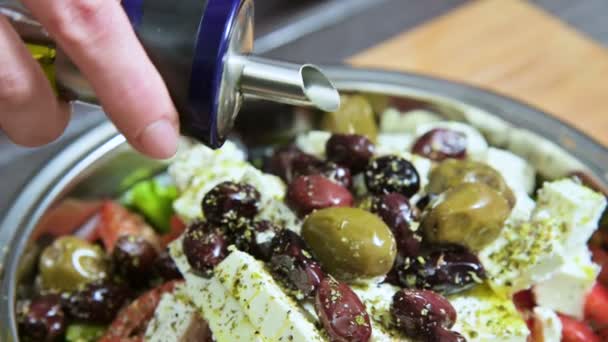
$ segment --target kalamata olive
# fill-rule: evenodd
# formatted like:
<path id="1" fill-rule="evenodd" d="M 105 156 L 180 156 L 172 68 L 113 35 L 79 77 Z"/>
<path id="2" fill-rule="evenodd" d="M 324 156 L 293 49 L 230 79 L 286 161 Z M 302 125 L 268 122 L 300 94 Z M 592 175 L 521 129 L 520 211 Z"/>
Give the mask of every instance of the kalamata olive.
<path id="1" fill-rule="evenodd" d="M 394 234 L 398 250 L 401 255 L 406 256 L 413 257 L 419 254 L 422 238 L 411 229 L 411 224 L 418 215 L 418 209 L 411 206 L 407 198 L 401 194 L 395 193 L 391 193 L 375 197 L 372 201 L 371 211 L 379 215 L 388 226 Z"/>
<path id="2" fill-rule="evenodd" d="M 497 238 L 501 231 L 505 221 L 509 216 L 511 209 L 506 199 L 495 190 L 482 183 L 463 183 L 443 193 L 422 221 L 422 230 L 427 241 L 434 243 L 452 243 L 462 245 L 476 251 L 486 246 Z"/>
<path id="3" fill-rule="evenodd" d="M 389 155 L 372 159 L 364 171 L 365 182 L 370 192 L 377 194 L 384 194 L 394 192 L 399 193 L 409 198 L 418 192 L 420 188 L 420 177 L 413 164 L 403 158 L 393 155 Z"/>
<path id="4" fill-rule="evenodd" d="M 64 307 L 70 317 L 88 323 L 93 323 L 106 324 L 112 322 L 118 312 L 130 297 L 131 293 L 129 289 L 125 284 L 121 284 L 106 282 L 89 284 L 83 289 L 68 295 L 64 302 Z"/>
<path id="5" fill-rule="evenodd" d="M 438 195 L 463 183 L 482 183 L 492 188 L 500 193 L 508 202 L 511 208 L 515 203 L 515 196 L 500 173 L 489 165 L 475 161 L 450 159 L 441 163 L 431 171 L 426 191 L 430 194 Z"/>
<path id="6" fill-rule="evenodd" d="M 292 180 L 300 176 L 309 175 L 321 175 L 349 189 L 352 184 L 352 176 L 350 170 L 346 167 L 330 161 L 322 160 L 306 154 L 299 155 L 301 156 L 296 156 L 293 160 Z"/>
<path id="7" fill-rule="evenodd" d="M 367 211 L 356 208 L 327 208 L 313 212 L 307 217 L 303 225 L 301 235 L 310 247 L 312 253 L 329 273 L 342 280 L 381 276 L 387 274 L 394 262 L 396 254 L 396 244 L 393 234 L 383 221 L 377 216 Z"/>
<path id="8" fill-rule="evenodd" d="M 306 296 L 312 296 L 322 280 L 325 276 L 318 262 L 313 259 L 307 250 L 307 246 L 300 236 L 294 232 L 289 230 L 281 230 L 272 241 L 272 247 L 270 261 L 271 268 L 276 275 L 285 280 L 286 285 L 291 288 L 301 291 L 302 295 Z"/>
<path id="9" fill-rule="evenodd" d="M 65 331 L 66 327 L 66 321 L 64 313 L 61 306 L 61 302 L 58 295 L 46 295 L 34 299 L 19 306 L 17 314 L 20 340 L 31 342 L 49 342 L 58 341 Z"/>
<path id="10" fill-rule="evenodd" d="M 183 278 L 183 277 L 171 255 L 165 250 L 158 255 L 154 264 L 154 268 L 155 274 L 161 278 L 165 281 L 179 279 Z"/>
<path id="11" fill-rule="evenodd" d="M 375 142 L 378 134 L 378 128 L 373 110 L 369 102 L 362 96 L 357 95 L 353 96 L 343 96 L 341 99 L 341 108 L 336 112 L 328 113 L 324 114 L 321 124 L 322 129 L 333 133 L 348 134 L 356 134 L 366 136 L 370 141 Z"/>
<path id="12" fill-rule="evenodd" d="M 427 341 L 432 342 L 466 342 L 466 338 L 458 332 L 452 331 L 440 326 L 433 326 L 430 331 L 427 338 Z"/>
<path id="13" fill-rule="evenodd" d="M 208 223 L 197 222 L 192 224 L 188 227 L 182 242 L 184 252 L 191 267 L 204 275 L 206 275 L 227 256 L 229 242 L 223 231 Z"/>
<path id="14" fill-rule="evenodd" d="M 441 161 L 448 158 L 463 159 L 466 157 L 467 138 L 463 133 L 452 130 L 441 128 L 437 128 L 427 132 L 416 140 L 412 148 L 413 153 L 435 161 Z"/>
<path id="15" fill-rule="evenodd" d="M 476 285 L 485 278 L 485 271 L 477 256 L 464 248 L 457 246 L 451 246 L 434 249 L 428 256 L 410 259 L 408 263 L 400 264 L 398 271 L 401 286 L 429 289 L 448 295 L 466 290 Z"/>
<path id="16" fill-rule="evenodd" d="M 418 208 L 419 212 L 423 212 L 434 199 L 435 199 L 436 195 L 432 194 L 427 194 L 423 196 L 416 202 L 416 207 Z"/>
<path id="17" fill-rule="evenodd" d="M 269 261 L 271 256 L 272 246 L 272 241 L 278 232 L 283 229 L 271 221 L 265 220 L 260 220 L 253 223 L 252 227 L 253 237 L 247 250 L 253 256 L 263 261 Z"/>
<path id="18" fill-rule="evenodd" d="M 275 150 L 273 154 L 266 162 L 264 168 L 266 172 L 271 173 L 280 177 L 287 183 L 291 183 L 291 181 L 297 177 L 296 170 L 302 167 L 302 165 L 315 164 L 321 161 L 314 156 L 307 154 L 302 151 L 294 144 L 289 144 Z"/>
<path id="19" fill-rule="evenodd" d="M 244 183 L 224 182 L 219 184 L 209 191 L 204 197 L 202 203 L 202 209 L 207 221 L 223 226 L 236 227 L 241 228 L 246 221 L 253 219 L 259 210 L 260 194 L 253 186 Z"/>
<path id="20" fill-rule="evenodd" d="M 357 173 L 363 170 L 373 155 L 375 148 L 374 144 L 368 139 L 365 136 L 353 134 L 333 134 L 326 144 L 326 154 L 328 159 L 339 164 L 347 167 L 352 170 L 353 173 Z"/>
<path id="21" fill-rule="evenodd" d="M 352 206 L 353 202 L 353 196 L 347 189 L 339 185 L 320 175 L 312 175 L 310 176 L 301 176 L 297 178 L 289 185 L 287 193 L 287 201 L 291 208 L 301 216 L 305 216 L 314 210 L 330 207 Z"/>
<path id="22" fill-rule="evenodd" d="M 332 341 L 340 341 L 365 342 L 370 340 L 372 331 L 369 316 L 365 309 L 364 305 L 356 294 L 347 284 L 339 282 L 330 277 L 326 277 L 320 284 L 315 297 L 315 308 L 319 319 Z"/>
<path id="23" fill-rule="evenodd" d="M 432 291 L 415 289 L 402 289 L 394 294 L 391 308 L 391 312 L 393 316 L 394 324 L 406 334 L 413 337 L 420 336 L 428 336 L 432 327 L 438 326 L 449 329 L 453 326 L 456 320 L 456 311 L 447 299 L 440 295 Z"/>
<path id="24" fill-rule="evenodd" d="M 151 274 L 158 254 L 156 250 L 147 240 L 140 236 L 128 235 L 123 235 L 118 239 L 112 254 L 113 261 L 116 272 L 124 277 L 134 285 L 144 285 Z"/>
<path id="25" fill-rule="evenodd" d="M 101 248 L 77 237 L 71 236 L 64 236 L 56 240 L 42 252 L 39 261 L 39 265 L 42 287 L 47 290 L 60 291 L 73 291 L 87 284 L 107 277 L 109 265 Z"/>

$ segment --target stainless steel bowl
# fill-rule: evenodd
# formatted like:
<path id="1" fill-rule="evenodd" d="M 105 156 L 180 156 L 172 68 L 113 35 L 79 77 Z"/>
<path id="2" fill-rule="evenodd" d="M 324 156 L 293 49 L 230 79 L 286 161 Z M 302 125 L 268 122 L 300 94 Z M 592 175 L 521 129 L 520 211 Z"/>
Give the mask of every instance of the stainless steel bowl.
<path id="1" fill-rule="evenodd" d="M 480 129 L 492 144 L 509 149 L 529 160 L 545 177 L 553 178 L 565 175 L 573 171 L 584 171 L 594 175 L 601 184 L 608 185 L 608 150 L 579 131 L 533 108 L 501 96 L 464 85 L 415 75 L 367 70 L 355 70 L 344 67 L 326 67 L 325 69 L 341 91 L 371 94 L 377 104 L 392 102 L 405 106 L 430 108 L 450 119 L 469 122 Z M 135 153 L 111 124 L 106 123 L 87 133 L 51 160 L 21 191 L 12 203 L 0 227 L 0 273 L 1 277 L 0 290 L 0 341 L 17 341 L 14 303 L 24 284 L 31 280 L 31 275 L 38 251 L 36 224 L 50 205 L 67 196 L 81 198 L 96 198 L 116 195 L 133 181 L 161 172 L 165 168 L 165 164 L 147 159 Z M 272 141 L 287 139 L 297 133 L 314 127 L 316 115 L 301 108 L 274 105 L 266 103 L 250 103 L 243 110 L 237 124 L 236 137 L 250 147 L 263 146 Z"/>

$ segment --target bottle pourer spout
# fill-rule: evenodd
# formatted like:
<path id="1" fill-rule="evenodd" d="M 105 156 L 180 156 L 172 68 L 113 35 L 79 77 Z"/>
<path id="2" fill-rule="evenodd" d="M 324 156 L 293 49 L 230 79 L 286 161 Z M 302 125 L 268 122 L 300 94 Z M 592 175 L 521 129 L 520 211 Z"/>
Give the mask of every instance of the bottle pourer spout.
<path id="1" fill-rule="evenodd" d="M 246 56 L 235 57 L 242 67 L 238 87 L 244 96 L 258 98 L 288 104 L 314 107 L 324 111 L 336 111 L 340 105 L 340 95 L 332 83 L 318 67 L 310 64 L 301 65 L 283 62 L 258 57 Z"/>

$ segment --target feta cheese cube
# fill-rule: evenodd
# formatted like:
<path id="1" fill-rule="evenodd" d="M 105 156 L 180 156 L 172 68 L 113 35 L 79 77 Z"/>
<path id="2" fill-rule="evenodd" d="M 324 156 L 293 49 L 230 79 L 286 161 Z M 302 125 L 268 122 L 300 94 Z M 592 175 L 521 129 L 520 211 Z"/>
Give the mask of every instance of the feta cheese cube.
<path id="1" fill-rule="evenodd" d="M 145 341 L 154 342 L 172 342 L 195 341 L 202 341 L 207 339 L 209 333 L 208 326 L 197 311 L 193 304 L 186 300 L 183 294 L 184 288 L 180 285 L 171 293 L 164 294 L 155 310 L 153 318 L 148 324 L 145 334 Z"/>
<path id="2" fill-rule="evenodd" d="M 558 316 L 553 310 L 539 306 L 534 308 L 533 312 L 534 326 L 538 334 L 543 338 L 539 341 L 546 342 L 560 342 L 562 338 L 562 326 L 561 321 Z"/>
<path id="3" fill-rule="evenodd" d="M 531 221 L 522 223 L 507 223 L 496 240 L 491 244 L 480 251 L 479 258 L 486 269 L 491 287 L 498 293 L 507 297 L 520 290 L 529 288 L 533 285 L 544 281 L 565 264 L 569 253 L 580 249 L 586 242 L 597 225 L 598 219 L 606 204 L 604 197 L 570 180 L 566 179 L 554 182 L 547 182 L 539 192 L 537 205 L 532 214 Z"/>
<path id="4" fill-rule="evenodd" d="M 380 124 L 380 131 L 394 133 L 400 132 L 401 133 L 415 133 L 418 126 L 424 124 L 440 121 L 443 119 L 439 115 L 431 111 L 419 109 L 410 111 L 403 113 L 394 108 L 390 108 L 381 113 Z"/>
<path id="5" fill-rule="evenodd" d="M 457 312 L 457 320 L 452 330 L 460 332 L 470 342 L 478 341 L 482 342 L 493 341 L 525 342 L 528 338 L 529 332 L 525 322 L 510 299 L 501 297 L 495 294 L 490 288 L 485 285 L 480 285 L 468 291 L 447 297 Z"/>
<path id="6" fill-rule="evenodd" d="M 375 150 L 376 155 L 383 155 L 398 154 L 409 151 L 413 142 L 414 138 L 412 134 L 406 133 L 382 133 L 378 135 Z"/>
<path id="7" fill-rule="evenodd" d="M 502 176 L 509 187 L 515 192 L 520 191 L 530 194 L 535 190 L 535 170 L 527 161 L 509 151 L 504 150 L 492 147 L 488 147 L 486 163 L 498 171 Z"/>
<path id="8" fill-rule="evenodd" d="M 584 249 L 572 257 L 569 257 L 564 265 L 548 279 L 537 284 L 532 288 L 538 305 L 579 319 L 583 319 L 584 306 L 586 297 L 593 285 L 600 270 L 599 265 L 593 263 L 591 259 L 591 254 L 585 246 Z"/>
<path id="9" fill-rule="evenodd" d="M 298 148 L 304 152 L 325 160 L 326 144 L 332 134 L 326 131 L 317 131 L 313 130 L 306 133 L 301 134 L 296 137 L 296 144 Z"/>

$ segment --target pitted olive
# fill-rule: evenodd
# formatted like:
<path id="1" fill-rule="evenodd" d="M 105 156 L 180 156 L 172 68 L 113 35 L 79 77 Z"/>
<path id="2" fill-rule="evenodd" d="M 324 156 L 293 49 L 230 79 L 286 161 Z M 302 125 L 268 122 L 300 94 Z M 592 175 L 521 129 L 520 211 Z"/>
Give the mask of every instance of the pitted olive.
<path id="1" fill-rule="evenodd" d="M 375 142 L 378 134 L 378 129 L 371 104 L 362 96 L 343 96 L 341 99 L 341 106 L 339 110 L 335 112 L 324 114 L 321 124 L 322 129 L 333 133 L 348 134 L 354 134 L 363 135 L 373 142 Z"/>
<path id="2" fill-rule="evenodd" d="M 42 285 L 46 290 L 63 291 L 75 291 L 87 284 L 107 277 L 108 263 L 102 250 L 99 246 L 93 245 L 86 241 L 73 236 L 66 236 L 58 239 L 45 249 L 41 255 L 39 262 L 39 266 Z"/>
<path id="3" fill-rule="evenodd" d="M 422 225 L 425 236 L 429 242 L 459 244 L 476 251 L 490 243 L 498 236 L 511 210 L 506 199 L 497 191 L 483 183 L 463 183 L 443 193 L 422 221 Z"/>
<path id="4" fill-rule="evenodd" d="M 389 272 L 393 264 L 396 254 L 396 244 L 394 236 L 387 225 L 377 216 L 367 211 L 358 208 L 334 207 L 319 210 L 310 214 L 304 223 L 302 230 L 302 236 L 307 243 L 315 257 L 319 260 L 323 268 L 332 275 L 342 280 L 380 276 Z"/>
<path id="5" fill-rule="evenodd" d="M 499 192 L 508 202 L 511 208 L 515 203 L 515 197 L 512 191 L 498 171 L 488 165 L 476 161 L 448 159 L 441 163 L 430 173 L 429 180 L 426 191 L 432 194 L 439 194 L 456 186 L 463 183 L 483 183 Z"/>

